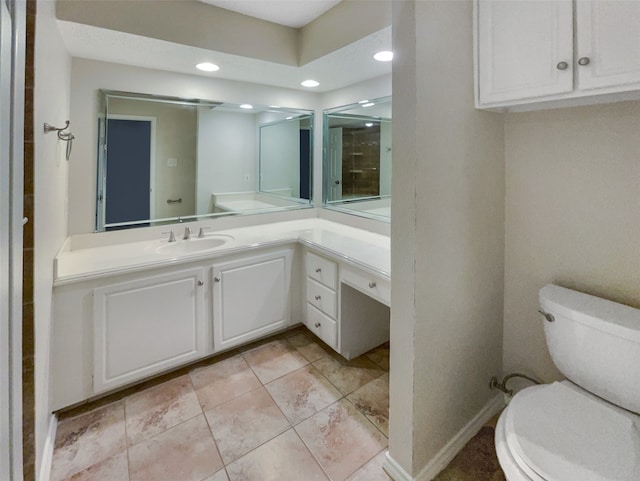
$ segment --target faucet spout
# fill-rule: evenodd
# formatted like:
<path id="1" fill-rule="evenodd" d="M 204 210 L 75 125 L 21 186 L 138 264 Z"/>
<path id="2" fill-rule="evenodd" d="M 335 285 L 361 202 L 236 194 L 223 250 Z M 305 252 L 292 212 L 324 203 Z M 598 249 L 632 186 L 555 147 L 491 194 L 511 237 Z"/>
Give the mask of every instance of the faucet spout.
<path id="1" fill-rule="evenodd" d="M 186 240 L 190 239 L 191 235 L 191 228 L 189 227 L 185 227 L 183 238 L 185 240 Z"/>

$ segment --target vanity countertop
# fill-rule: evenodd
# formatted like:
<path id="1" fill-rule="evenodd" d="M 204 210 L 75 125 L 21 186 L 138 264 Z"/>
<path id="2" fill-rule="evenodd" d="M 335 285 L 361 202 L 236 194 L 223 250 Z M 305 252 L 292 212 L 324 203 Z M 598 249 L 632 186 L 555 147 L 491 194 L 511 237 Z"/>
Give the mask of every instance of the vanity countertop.
<path id="1" fill-rule="evenodd" d="M 231 236 L 223 245 L 208 250 L 185 253 L 178 255 L 163 248 L 169 244 L 165 238 L 74 249 L 69 248 L 72 243 L 68 240 L 56 257 L 54 267 L 54 286 L 69 284 L 91 279 L 173 265 L 238 253 L 251 249 L 288 244 L 298 242 L 338 258 L 344 261 L 369 270 L 385 278 L 390 279 L 390 239 L 386 236 L 322 219 L 313 218 L 216 231 L 206 231 L 206 238 Z M 176 247 L 179 243 L 190 242 L 181 239 L 176 232 Z"/>

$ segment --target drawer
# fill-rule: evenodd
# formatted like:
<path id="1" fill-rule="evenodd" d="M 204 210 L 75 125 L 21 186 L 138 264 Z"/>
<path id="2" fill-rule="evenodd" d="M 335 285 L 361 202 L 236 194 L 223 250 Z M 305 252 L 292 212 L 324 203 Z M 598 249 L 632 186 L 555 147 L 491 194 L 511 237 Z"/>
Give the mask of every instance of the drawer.
<path id="1" fill-rule="evenodd" d="M 306 298 L 308 302 L 322 311 L 329 316 L 335 319 L 337 316 L 337 296 L 336 292 L 308 277 L 306 287 Z"/>
<path id="2" fill-rule="evenodd" d="M 337 323 L 332 319 L 310 304 L 307 304 L 307 318 L 306 325 L 311 331 L 332 348 L 337 350 Z"/>
<path id="3" fill-rule="evenodd" d="M 366 271 L 344 266 L 341 271 L 341 281 L 362 292 L 378 300 L 389 307 L 390 305 L 391 285 L 389 280 L 380 277 L 374 274 L 371 274 Z"/>
<path id="4" fill-rule="evenodd" d="M 317 281 L 334 290 L 337 288 L 337 264 L 334 262 L 316 255 L 310 252 L 306 252 L 306 272 L 308 276 Z"/>

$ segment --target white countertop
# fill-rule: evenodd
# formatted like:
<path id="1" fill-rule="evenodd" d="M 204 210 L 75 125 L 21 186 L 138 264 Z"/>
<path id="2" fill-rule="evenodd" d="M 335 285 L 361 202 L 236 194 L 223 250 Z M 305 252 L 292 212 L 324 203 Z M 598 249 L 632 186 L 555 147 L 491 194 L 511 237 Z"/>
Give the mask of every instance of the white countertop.
<path id="1" fill-rule="evenodd" d="M 369 270 L 386 278 L 390 279 L 390 239 L 386 236 L 322 219 L 314 218 L 216 231 L 207 231 L 206 237 L 231 236 L 232 238 L 222 245 L 212 249 L 179 255 L 164 252 L 159 248 L 168 245 L 167 240 L 148 240 L 85 248 L 75 250 L 69 249 L 71 242 L 67 242 L 55 259 L 54 286 L 68 284 L 113 275 L 190 262 L 201 259 L 213 258 L 241 252 L 247 249 L 294 243 L 299 242 L 355 265 Z M 190 242 L 179 238 L 177 242 Z"/>

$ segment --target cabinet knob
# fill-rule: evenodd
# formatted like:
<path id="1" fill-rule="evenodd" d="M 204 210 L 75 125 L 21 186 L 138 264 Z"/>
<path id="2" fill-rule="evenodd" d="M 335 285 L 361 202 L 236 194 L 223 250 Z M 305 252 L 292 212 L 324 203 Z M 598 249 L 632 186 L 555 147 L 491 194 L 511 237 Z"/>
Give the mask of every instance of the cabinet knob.
<path id="1" fill-rule="evenodd" d="M 315 272 L 318 273 L 322 272 L 321 271 L 321 268 L 315 268 Z"/>
<path id="2" fill-rule="evenodd" d="M 568 63 L 563 61 L 561 62 L 559 62 L 556 67 L 557 67 L 558 70 L 566 70 L 568 67 Z"/>
<path id="3" fill-rule="evenodd" d="M 375 288 L 376 286 L 376 282 L 372 281 L 370 281 L 368 285 L 369 285 L 370 288 Z"/>
<path id="4" fill-rule="evenodd" d="M 197 283 L 198 286 L 203 286 L 204 284 L 205 283 L 201 280 L 198 280 Z"/>
<path id="5" fill-rule="evenodd" d="M 214 278 L 214 282 L 220 282 L 220 280 L 221 280 L 219 276 L 215 276 Z"/>
<path id="6" fill-rule="evenodd" d="M 590 58 L 588 57 L 582 57 L 578 59 L 578 64 L 581 66 L 586 66 L 590 64 Z"/>
<path id="7" fill-rule="evenodd" d="M 320 295 L 316 295 L 315 298 L 315 300 L 319 301 L 321 298 L 321 296 Z"/>
<path id="8" fill-rule="evenodd" d="M 321 324 L 322 323 L 317 322 L 313 325 L 317 328 L 320 328 Z"/>

